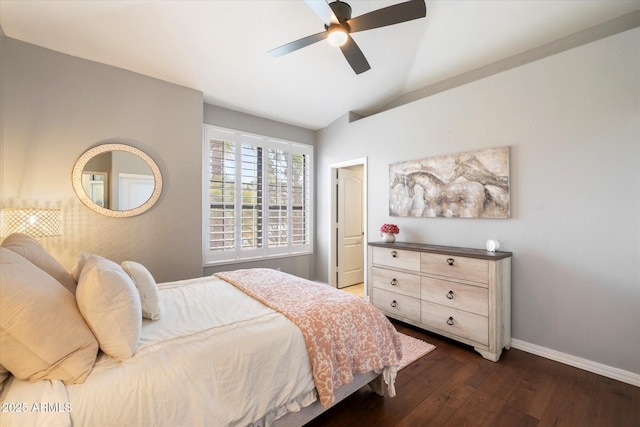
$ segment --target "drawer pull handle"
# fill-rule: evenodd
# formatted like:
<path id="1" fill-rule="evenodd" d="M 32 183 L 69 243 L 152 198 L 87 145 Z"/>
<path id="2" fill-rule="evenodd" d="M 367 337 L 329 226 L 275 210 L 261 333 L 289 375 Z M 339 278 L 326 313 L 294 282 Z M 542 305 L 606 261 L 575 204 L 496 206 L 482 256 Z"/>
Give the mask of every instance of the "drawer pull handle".
<path id="1" fill-rule="evenodd" d="M 446 260 L 448 265 L 451 266 L 455 265 L 454 264 L 454 260 L 453 258 L 449 258 Z"/>
<path id="2" fill-rule="evenodd" d="M 391 252 L 391 256 L 395 258 L 398 256 L 398 252 L 394 250 L 394 251 Z"/>
<path id="3" fill-rule="evenodd" d="M 396 278 L 393 278 L 390 283 L 392 286 L 396 286 L 397 285 L 397 281 Z"/>
<path id="4" fill-rule="evenodd" d="M 391 307 L 394 308 L 398 307 L 397 306 L 397 301 L 395 300 L 394 299 L 391 303 Z"/>
<path id="5" fill-rule="evenodd" d="M 449 317 L 447 321 L 447 324 L 451 326 L 454 325 L 454 321 L 453 317 Z"/>
<path id="6" fill-rule="evenodd" d="M 450 299 L 451 301 L 454 298 L 453 291 L 451 290 L 446 294 L 446 298 Z"/>

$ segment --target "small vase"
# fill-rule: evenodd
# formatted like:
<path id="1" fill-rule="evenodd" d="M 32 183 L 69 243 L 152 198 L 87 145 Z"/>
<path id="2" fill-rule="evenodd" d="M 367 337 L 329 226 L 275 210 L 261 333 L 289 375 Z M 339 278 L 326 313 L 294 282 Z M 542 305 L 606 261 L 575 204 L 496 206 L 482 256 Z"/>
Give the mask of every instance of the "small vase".
<path id="1" fill-rule="evenodd" d="M 383 241 L 386 243 L 391 243 L 395 242 L 395 235 L 392 233 L 382 233 Z"/>

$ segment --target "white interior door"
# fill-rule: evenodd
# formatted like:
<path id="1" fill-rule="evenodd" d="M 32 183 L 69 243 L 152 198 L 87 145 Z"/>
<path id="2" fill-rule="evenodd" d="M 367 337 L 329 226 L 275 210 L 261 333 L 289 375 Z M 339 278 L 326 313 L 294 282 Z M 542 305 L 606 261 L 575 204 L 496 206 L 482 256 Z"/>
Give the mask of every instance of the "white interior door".
<path id="1" fill-rule="evenodd" d="M 363 232 L 363 175 L 362 166 L 352 168 L 338 168 L 337 215 L 337 287 L 341 288 L 364 282 Z"/>
<path id="2" fill-rule="evenodd" d="M 152 175 L 147 175 L 129 174 L 121 173 L 119 176 L 118 210 L 128 210 L 136 208 L 144 204 L 151 196 L 155 187 L 154 178 Z"/>

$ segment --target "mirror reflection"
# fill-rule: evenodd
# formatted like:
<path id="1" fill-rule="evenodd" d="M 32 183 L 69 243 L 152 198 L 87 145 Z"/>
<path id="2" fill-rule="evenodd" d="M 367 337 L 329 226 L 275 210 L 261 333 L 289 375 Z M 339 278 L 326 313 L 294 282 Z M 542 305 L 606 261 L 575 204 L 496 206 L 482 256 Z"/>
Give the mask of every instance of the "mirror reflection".
<path id="1" fill-rule="evenodd" d="M 122 144 L 104 144 L 90 149 L 79 158 L 74 167 L 72 181 L 77 195 L 86 206 L 97 212 L 108 216 L 125 217 L 137 215 L 149 209 L 158 200 L 162 186 L 162 179 L 158 168 L 154 161 L 145 153 L 134 147 Z"/>
<path id="2" fill-rule="evenodd" d="M 153 192 L 155 183 L 152 171 L 145 161 L 134 154 L 122 151 L 109 151 L 95 156 L 87 162 L 82 173 L 82 182 L 84 190 L 95 203 L 102 207 L 113 210 L 129 210 L 141 206 L 149 199 Z"/>

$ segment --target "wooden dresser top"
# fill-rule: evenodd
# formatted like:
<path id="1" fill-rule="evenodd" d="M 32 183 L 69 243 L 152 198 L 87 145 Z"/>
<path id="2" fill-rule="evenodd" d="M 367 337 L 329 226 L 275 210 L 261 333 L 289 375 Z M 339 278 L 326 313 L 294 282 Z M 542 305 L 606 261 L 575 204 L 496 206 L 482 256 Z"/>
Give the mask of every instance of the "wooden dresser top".
<path id="1" fill-rule="evenodd" d="M 493 260 L 497 260 L 511 257 L 513 253 L 502 251 L 490 252 L 483 249 L 478 249 L 457 247 L 433 245 L 407 242 L 396 242 L 392 243 L 378 242 L 369 242 L 369 246 L 383 247 L 395 249 L 444 254 L 448 255 Z"/>

